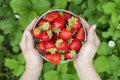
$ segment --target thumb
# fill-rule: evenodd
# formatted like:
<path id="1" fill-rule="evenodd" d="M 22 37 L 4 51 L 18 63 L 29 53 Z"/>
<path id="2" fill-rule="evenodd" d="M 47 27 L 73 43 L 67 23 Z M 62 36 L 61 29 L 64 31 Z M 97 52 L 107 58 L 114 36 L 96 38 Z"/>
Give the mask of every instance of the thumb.
<path id="1" fill-rule="evenodd" d="M 26 47 L 27 49 L 31 49 L 34 48 L 34 42 L 32 34 L 28 31 L 26 29 Z"/>
<path id="2" fill-rule="evenodd" d="M 86 41 L 91 43 L 94 42 L 95 33 L 96 25 L 92 25 L 88 32 L 88 39 L 87 40 L 89 41 Z"/>

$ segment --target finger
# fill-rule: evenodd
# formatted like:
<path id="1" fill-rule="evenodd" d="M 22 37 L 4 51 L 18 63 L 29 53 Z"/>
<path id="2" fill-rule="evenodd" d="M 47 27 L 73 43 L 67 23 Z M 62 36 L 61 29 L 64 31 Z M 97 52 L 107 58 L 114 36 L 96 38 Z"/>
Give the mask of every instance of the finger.
<path id="1" fill-rule="evenodd" d="M 28 26 L 25 30 L 30 31 L 32 30 L 35 23 L 37 19 L 36 17 Z"/>
<path id="2" fill-rule="evenodd" d="M 82 17 L 81 20 L 85 26 L 87 30 L 87 32 L 90 28 L 90 25 L 86 22 L 88 21 L 85 21 Z"/>
<path id="3" fill-rule="evenodd" d="M 20 47 L 23 52 L 24 52 L 26 45 L 25 46 L 26 42 L 26 33 L 24 31 L 21 42 L 20 43 Z"/>
<path id="4" fill-rule="evenodd" d="M 100 40 L 96 33 L 95 34 L 95 40 L 97 47 L 99 46 L 100 42 Z"/>
<path id="5" fill-rule="evenodd" d="M 92 26 L 89 31 L 88 34 L 87 42 L 92 43 L 94 43 L 95 35 L 95 31 L 96 25 L 92 25 Z"/>
<path id="6" fill-rule="evenodd" d="M 34 42 L 33 37 L 31 33 L 32 32 L 26 31 L 27 38 L 26 41 L 26 49 L 29 50 L 33 49 L 34 47 Z"/>

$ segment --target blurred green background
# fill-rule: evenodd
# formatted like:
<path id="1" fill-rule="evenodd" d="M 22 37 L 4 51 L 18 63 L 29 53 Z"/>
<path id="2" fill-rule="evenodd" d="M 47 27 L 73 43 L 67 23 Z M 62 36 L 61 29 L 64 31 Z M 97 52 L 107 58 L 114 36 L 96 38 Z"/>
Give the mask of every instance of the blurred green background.
<path id="1" fill-rule="evenodd" d="M 25 62 L 21 51 L 19 45 L 20 39 L 21 41 L 22 34 L 26 26 L 36 17 L 41 15 L 47 11 L 49 10 L 58 9 L 63 9 L 68 10 L 78 15 L 88 21 L 89 24 L 97 24 L 97 28 L 96 31 L 101 41 L 101 43 L 94 59 L 94 66 L 97 71 L 103 80 L 120 80 L 120 0 L 0 0 L 0 80 L 18 80 L 24 70 L 24 66 Z M 73 62 L 58 65 L 54 65 L 45 61 L 44 60 L 44 65 L 42 73 L 39 79 L 40 80 L 79 80 L 78 76 L 73 66 Z"/>

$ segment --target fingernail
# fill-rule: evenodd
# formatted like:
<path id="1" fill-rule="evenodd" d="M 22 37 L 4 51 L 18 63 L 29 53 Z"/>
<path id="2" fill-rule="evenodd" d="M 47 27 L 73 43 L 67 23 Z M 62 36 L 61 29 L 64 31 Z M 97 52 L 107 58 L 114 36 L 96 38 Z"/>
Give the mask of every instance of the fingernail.
<path id="1" fill-rule="evenodd" d="M 29 31 L 26 31 L 26 35 L 29 35 Z"/>
<path id="2" fill-rule="evenodd" d="M 97 29 L 96 28 L 96 24 L 95 24 L 92 26 L 93 30 Z"/>

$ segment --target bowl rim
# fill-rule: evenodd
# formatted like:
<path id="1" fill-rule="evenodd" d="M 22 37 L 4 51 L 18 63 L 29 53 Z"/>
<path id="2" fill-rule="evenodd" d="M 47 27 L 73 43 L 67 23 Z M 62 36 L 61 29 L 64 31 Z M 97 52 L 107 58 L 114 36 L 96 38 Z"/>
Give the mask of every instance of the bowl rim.
<path id="1" fill-rule="evenodd" d="M 46 12 L 37 18 L 37 19 L 33 26 L 33 30 L 35 28 L 39 20 L 41 19 L 47 14 L 51 12 L 57 12 L 55 11 L 60 12 L 66 12 L 71 14 L 76 17 L 79 17 L 81 21 L 82 26 L 84 29 L 84 37 L 85 35 L 84 40 L 82 44 L 83 45 L 87 40 L 87 31 L 86 27 L 84 23 L 81 19 L 81 17 L 77 15 L 70 11 L 62 9 L 53 9 L 55 10 L 50 10 Z M 71 61 L 73 61 L 78 55 L 77 53 L 72 59 L 68 60 L 61 61 L 60 63 L 65 63 Z M 40 56 L 47 61 L 50 62 L 49 60 L 45 58 L 42 54 L 43 52 L 42 53 L 39 49 L 38 51 L 40 52 Z M 34 40 L 34 43 L 36 46 L 35 42 Z"/>

